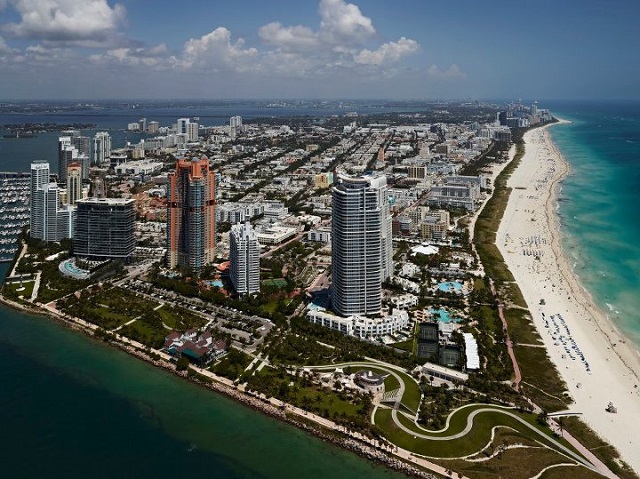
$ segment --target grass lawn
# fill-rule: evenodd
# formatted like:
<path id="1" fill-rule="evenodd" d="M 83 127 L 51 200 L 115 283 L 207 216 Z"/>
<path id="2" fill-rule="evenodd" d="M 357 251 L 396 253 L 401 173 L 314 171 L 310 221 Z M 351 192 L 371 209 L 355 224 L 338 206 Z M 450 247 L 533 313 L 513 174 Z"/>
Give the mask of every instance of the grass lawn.
<path id="1" fill-rule="evenodd" d="M 150 347 L 157 348 L 161 346 L 168 331 L 163 328 L 158 329 L 141 320 L 138 320 L 133 323 L 122 328 L 119 333 L 128 337 L 133 340 L 140 342 L 145 345 Z"/>
<path id="2" fill-rule="evenodd" d="M 536 476 L 542 469 L 555 464 L 568 463 L 567 458 L 556 452 L 539 446 L 535 448 L 525 449 L 510 449 L 500 452 L 495 456 L 487 461 L 473 463 L 462 460 L 457 460 L 441 462 L 441 464 L 474 479 L 493 479 L 499 477 L 507 477 L 513 479 L 526 479 Z M 563 476 L 576 478 L 591 477 L 583 474 L 592 472 L 584 467 L 574 467 L 572 468 L 564 468 L 567 475 Z"/>
<path id="3" fill-rule="evenodd" d="M 265 367 L 249 379 L 249 386 L 269 395 L 276 397 L 286 402 L 310 411 L 315 412 L 325 417 L 335 420 L 352 418 L 362 420 L 362 405 L 358 399 L 354 404 L 348 397 L 345 391 L 337 392 L 330 388 L 313 384 L 304 385 L 301 379 L 289 374 L 284 375 L 279 371 Z M 368 415 L 366 419 L 368 424 Z"/>
<path id="4" fill-rule="evenodd" d="M 274 314 L 277 309 L 278 305 L 278 301 L 269 301 L 269 302 L 262 304 L 260 307 L 263 312 L 269 314 Z"/>
<path id="5" fill-rule="evenodd" d="M 522 375 L 522 380 L 535 386 L 535 388 L 523 385 L 526 390 L 526 395 L 542 408 L 549 412 L 553 412 L 561 410 L 571 403 L 571 399 L 563 397 L 563 394 L 566 390 L 566 386 L 560 379 L 557 371 L 554 365 L 547 356 L 546 349 L 542 348 L 535 348 L 523 346 L 516 346 L 514 350 Z"/>
<path id="6" fill-rule="evenodd" d="M 476 416 L 473 421 L 473 426 L 468 434 L 460 438 L 451 440 L 432 440 L 419 438 L 403 431 L 394 423 L 389 409 L 378 409 L 375 416 L 375 422 L 383 430 L 386 437 L 396 445 L 422 455 L 434 457 L 449 458 L 465 456 L 479 452 L 489 443 L 491 436 L 491 429 L 495 426 L 505 426 L 513 428 L 525 437 L 533 440 L 544 441 L 543 437 L 530 431 L 513 418 L 497 412 L 484 412 Z M 436 434 L 432 436 L 448 436 L 463 430 L 470 412 L 479 407 L 487 407 L 483 405 L 477 405 L 466 409 L 455 414 L 450 423 L 450 428 L 445 432 Z M 411 424 L 408 419 L 399 415 L 402 424 L 418 432 L 417 426 Z"/>
<path id="7" fill-rule="evenodd" d="M 300 407 L 308 400 L 303 399 L 306 395 L 313 409 L 317 408 L 318 410 L 323 411 L 324 417 L 336 418 L 340 416 L 351 417 L 355 417 L 359 415 L 358 411 L 360 407 L 350 402 L 339 398 L 337 394 L 327 388 L 319 388 L 312 386 L 304 388 L 300 388 L 294 401 L 295 404 Z"/>
<path id="8" fill-rule="evenodd" d="M 242 352 L 235 349 L 231 348 L 228 354 L 218 361 L 209 367 L 210 371 L 218 375 L 234 380 L 238 378 L 243 373 L 245 369 L 251 362 L 253 358 Z"/>
<path id="9" fill-rule="evenodd" d="M 411 338 L 404 341 L 398 342 L 390 345 L 394 347 L 412 353 L 414 352 L 414 340 L 415 339 Z"/>
<path id="10" fill-rule="evenodd" d="M 110 311 L 108 307 L 103 306 L 99 306 L 94 308 L 87 308 L 87 312 L 93 313 L 86 316 L 87 320 L 102 327 L 103 328 L 109 330 L 116 328 L 123 325 L 134 318 L 132 317 Z"/>
<path id="11" fill-rule="evenodd" d="M 400 421 L 405 427 L 422 434 L 428 434 L 435 437 L 440 437 L 449 436 L 461 432 L 466 426 L 468 415 L 475 410 L 485 407 L 487 405 L 473 405 L 475 406 L 470 406 L 458 411 L 451 416 L 447 430 L 440 432 L 427 432 L 428 428 L 424 427 L 422 430 L 410 419 L 402 415 L 398 415 Z"/>
<path id="12" fill-rule="evenodd" d="M 156 314 L 158 314 L 162 320 L 165 325 L 173 329 L 175 329 L 177 321 L 175 316 L 165 307 L 163 307 L 156 310 Z"/>
<path id="13" fill-rule="evenodd" d="M 353 368 L 352 371 L 354 373 L 361 371 L 367 371 L 369 370 L 377 374 L 385 375 L 388 376 L 384 379 L 385 391 L 392 391 L 399 388 L 400 384 L 398 380 L 392 375 L 391 375 L 385 370 L 379 368 L 371 367 L 359 367 L 357 368 Z"/>
<path id="14" fill-rule="evenodd" d="M 197 315 L 185 308 L 177 306 L 176 308 L 165 304 L 164 306 L 154 311 L 153 315 L 156 314 L 166 326 L 179 331 L 185 331 L 192 328 L 200 328 L 206 324 L 206 320 L 202 316 Z"/>
<path id="15" fill-rule="evenodd" d="M 536 330 L 529 312 L 521 309 L 508 308 L 503 311 L 508 325 L 508 329 L 510 337 L 515 343 L 528 344 L 543 344 L 540 336 Z"/>
<path id="16" fill-rule="evenodd" d="M 263 280 L 262 283 L 263 286 L 272 286 L 278 288 L 283 288 L 287 286 L 287 281 L 283 278 L 277 278 L 275 279 L 271 279 Z"/>
<path id="17" fill-rule="evenodd" d="M 17 291 L 21 286 L 21 282 L 9 283 L 5 283 L 3 287 L 3 294 L 8 297 L 13 299 L 18 300 L 19 296 L 23 296 L 24 300 L 29 300 L 32 294 L 34 286 L 34 281 L 26 281 L 22 283 L 23 291 Z"/>
<path id="18" fill-rule="evenodd" d="M 393 371 L 401 377 L 405 384 L 405 391 L 402 399 L 402 403 L 410 410 L 415 413 L 419 410 L 421 398 L 421 391 L 419 385 L 415 379 L 408 374 L 395 370 Z"/>

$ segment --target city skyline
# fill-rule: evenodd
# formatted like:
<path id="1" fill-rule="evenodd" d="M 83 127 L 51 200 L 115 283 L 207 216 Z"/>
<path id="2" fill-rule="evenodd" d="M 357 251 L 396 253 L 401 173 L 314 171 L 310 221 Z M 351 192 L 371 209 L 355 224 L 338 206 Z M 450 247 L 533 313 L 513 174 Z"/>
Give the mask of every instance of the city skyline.
<path id="1" fill-rule="evenodd" d="M 468 0 L 444 3 L 403 0 L 391 4 L 377 0 L 344 0 L 245 2 L 241 12 L 231 3 L 221 3 L 212 8 L 204 2 L 188 0 L 178 9 L 161 0 L 151 6 L 132 0 L 0 0 L 0 84 L 5 100 L 24 99 L 193 98 L 221 99 L 242 98 L 393 98 L 404 99 L 473 98 L 477 99 L 525 97 L 543 99 L 638 99 L 639 62 L 621 60 L 633 57 L 636 34 L 634 19 L 640 6 L 629 2 L 543 2 L 516 4 L 500 0 L 479 5 Z"/>

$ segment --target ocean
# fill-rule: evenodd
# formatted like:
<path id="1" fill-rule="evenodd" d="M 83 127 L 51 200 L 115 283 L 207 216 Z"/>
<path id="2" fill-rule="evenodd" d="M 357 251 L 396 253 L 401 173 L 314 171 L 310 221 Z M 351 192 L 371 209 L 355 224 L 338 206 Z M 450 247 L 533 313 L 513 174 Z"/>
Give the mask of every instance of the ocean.
<path id="1" fill-rule="evenodd" d="M 640 103 L 614 102 L 594 103 L 561 103 L 549 105 L 552 113 L 573 123 L 550 127 L 551 137 L 570 165 L 570 173 L 563 182 L 559 205 L 561 224 L 562 244 L 581 283 L 592 296 L 595 302 L 627 338 L 640 350 L 640 207 Z"/>
<path id="2" fill-rule="evenodd" d="M 201 388 L 43 317 L 24 314 L 0 305 L 0 406 L 2 477 L 23 478 L 164 478 L 187 477 L 254 478 L 324 478 L 333 476 L 374 479 L 405 477 L 215 393 Z M 122 130 L 127 124 L 147 115 L 149 121 L 158 120 L 164 126 L 181 117 L 199 115 L 193 111 L 176 111 L 170 116 L 155 116 L 153 112 L 127 111 L 94 116 L 80 115 L 40 115 L 27 119 L 22 115 L 0 115 L 0 124 L 37 121 L 98 123 L 98 130 L 111 130 L 114 148 L 121 146 L 124 140 L 137 141 L 136 136 Z M 0 139 L 0 171 L 28 171 L 30 162 L 39 159 L 49 160 L 55 170 L 58 133 L 46 133 L 32 139 Z M 224 112 L 202 124 L 225 124 L 234 112 Z M 8 265 L 0 264 L 0 278 L 4 278 Z M 253 111 L 254 116 L 262 116 L 260 111 Z M 272 114 L 288 112 L 275 109 Z"/>

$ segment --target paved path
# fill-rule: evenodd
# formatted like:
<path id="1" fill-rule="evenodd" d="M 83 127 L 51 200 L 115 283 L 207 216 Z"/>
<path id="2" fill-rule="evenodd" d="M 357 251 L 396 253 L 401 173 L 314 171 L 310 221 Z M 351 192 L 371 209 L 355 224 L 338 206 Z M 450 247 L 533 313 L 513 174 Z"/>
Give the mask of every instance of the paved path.
<path id="1" fill-rule="evenodd" d="M 515 378 L 514 379 L 514 388 L 516 392 L 519 392 L 519 386 L 522 378 L 519 366 L 517 362 L 513 348 L 513 344 L 508 333 L 508 327 L 507 322 L 504 316 L 503 309 L 503 304 L 499 302 L 498 305 L 498 313 L 503 325 L 503 332 L 505 337 L 505 341 L 508 351 L 508 353 L 511 359 L 514 371 Z M 493 296 L 497 299 L 496 291 L 493 279 L 490 279 L 490 286 Z"/>
<path id="2" fill-rule="evenodd" d="M 596 466 L 554 439 L 533 426 L 519 416 L 511 412 L 494 407 L 478 408 L 473 411 L 468 415 L 465 429 L 458 433 L 446 436 L 434 436 L 430 434 L 423 434 L 409 428 L 397 419 L 397 411 L 392 411 L 392 416 L 396 425 L 405 432 L 419 438 L 437 441 L 447 441 L 461 438 L 468 434 L 472 429 L 475 416 L 482 413 L 489 412 L 504 414 L 514 419 L 527 428 L 551 443 L 566 455 L 592 470 L 597 471 Z M 415 425 L 419 428 L 421 426 Z"/>
<path id="3" fill-rule="evenodd" d="M 15 262 L 12 270 L 10 275 L 8 276 L 15 276 L 17 267 L 19 264 L 22 258 L 26 252 L 28 248 L 27 242 L 23 242 L 22 244 L 22 248 Z"/>
<path id="4" fill-rule="evenodd" d="M 405 387 L 403 378 L 392 370 L 402 370 L 402 368 L 377 362 L 357 362 L 320 366 L 309 366 L 308 369 L 332 369 L 349 366 L 356 367 L 375 367 L 386 370 L 398 380 L 401 387 L 392 411 L 392 418 L 395 424 L 405 432 L 415 437 L 419 437 L 423 439 L 441 441 L 458 439 L 463 437 L 469 433 L 473 426 L 475 416 L 481 413 L 488 412 L 501 413 L 514 419 L 529 430 L 540 436 L 553 445 L 557 451 L 585 466 L 608 477 L 614 477 L 608 469 L 589 451 L 576 440 L 569 441 L 574 447 L 588 459 L 583 458 L 553 438 L 547 435 L 517 415 L 500 406 L 484 407 L 472 411 L 467 418 L 467 423 L 464 430 L 458 433 L 445 436 L 436 436 L 432 434 L 444 432 L 449 428 L 450 421 L 453 414 L 472 405 L 463 406 L 453 411 L 447 418 L 445 426 L 441 431 L 428 431 L 415 424 L 417 428 L 424 430 L 426 434 L 422 434 L 414 430 L 408 428 L 399 420 L 397 406 L 401 402 Z"/>
<path id="5" fill-rule="evenodd" d="M 375 364 L 368 362 L 351 362 L 349 363 L 342 363 L 334 365 L 322 366 L 306 366 L 310 369 L 332 369 L 351 366 L 352 367 L 373 367 L 385 370 L 387 372 L 396 378 L 400 386 L 395 397 L 394 409 L 399 409 L 406 387 L 403 379 L 397 373 L 393 371 L 394 368 L 389 367 L 384 364 L 376 362 Z"/>
<path id="6" fill-rule="evenodd" d="M 37 271 L 35 275 L 35 279 L 31 296 L 30 298 L 30 302 L 34 302 L 37 297 L 40 285 L 41 279 L 41 271 Z"/>

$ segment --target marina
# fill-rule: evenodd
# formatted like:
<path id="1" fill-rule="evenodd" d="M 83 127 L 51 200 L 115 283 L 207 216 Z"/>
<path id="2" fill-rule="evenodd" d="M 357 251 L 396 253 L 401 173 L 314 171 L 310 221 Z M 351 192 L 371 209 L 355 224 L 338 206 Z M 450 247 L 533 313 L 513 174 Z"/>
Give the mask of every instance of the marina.
<path id="1" fill-rule="evenodd" d="M 18 238 L 24 227 L 29 224 L 30 173 L 14 172 L 0 172 L 0 222 L 3 226 L 0 232 L 0 262 L 11 262 L 18 249 Z"/>

